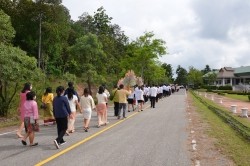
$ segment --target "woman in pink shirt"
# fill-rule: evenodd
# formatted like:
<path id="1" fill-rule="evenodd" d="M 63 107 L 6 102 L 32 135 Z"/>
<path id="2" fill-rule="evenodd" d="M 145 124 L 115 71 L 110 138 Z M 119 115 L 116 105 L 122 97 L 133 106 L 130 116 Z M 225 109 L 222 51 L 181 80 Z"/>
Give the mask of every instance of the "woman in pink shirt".
<path id="1" fill-rule="evenodd" d="M 24 116 L 25 112 L 23 106 L 23 105 L 26 100 L 26 94 L 31 91 L 32 87 L 33 86 L 29 83 L 26 83 L 25 82 L 24 87 L 20 94 L 20 101 L 18 109 L 19 114 L 21 123 L 19 128 L 16 133 L 16 134 L 18 137 L 19 138 L 23 138 L 23 135 L 21 133 L 24 127 Z"/>
<path id="2" fill-rule="evenodd" d="M 38 110 L 37 102 L 35 101 L 36 97 L 35 93 L 31 91 L 32 92 L 28 92 L 26 96 L 26 100 L 24 103 L 23 108 L 25 112 L 24 117 L 24 123 L 26 134 L 21 141 L 23 145 L 27 145 L 26 140 L 29 136 L 30 146 L 35 146 L 39 144 L 34 142 L 35 133 L 34 135 L 35 130 L 35 126 L 37 122 L 38 124 L 38 117 L 39 119 Z"/>

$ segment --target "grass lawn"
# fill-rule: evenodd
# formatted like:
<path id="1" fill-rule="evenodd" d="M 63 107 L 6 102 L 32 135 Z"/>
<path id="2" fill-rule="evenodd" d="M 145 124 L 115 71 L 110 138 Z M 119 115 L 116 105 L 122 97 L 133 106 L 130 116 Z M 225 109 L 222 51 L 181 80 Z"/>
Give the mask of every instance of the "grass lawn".
<path id="1" fill-rule="evenodd" d="M 217 141 L 215 145 L 216 146 L 220 149 L 222 149 L 222 153 L 229 157 L 234 161 L 236 165 L 247 166 L 249 166 L 250 160 L 250 156 L 249 158 L 250 152 L 250 141 L 248 141 L 242 137 L 234 130 L 227 124 L 224 122 L 214 113 L 201 103 L 193 96 L 194 105 L 197 107 L 196 111 L 200 114 L 203 120 L 207 122 L 210 126 L 211 128 L 207 132 L 210 137 L 215 138 L 216 138 Z"/>
<path id="2" fill-rule="evenodd" d="M 244 95 L 230 94 L 225 94 L 225 98 L 226 97 L 239 100 L 244 101 L 249 101 L 248 96 L 249 95 Z"/>

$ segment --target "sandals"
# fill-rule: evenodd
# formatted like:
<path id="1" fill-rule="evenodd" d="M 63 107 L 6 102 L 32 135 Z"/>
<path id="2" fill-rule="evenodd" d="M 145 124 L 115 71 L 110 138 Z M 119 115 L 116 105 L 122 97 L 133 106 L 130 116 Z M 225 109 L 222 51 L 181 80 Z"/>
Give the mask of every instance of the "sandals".
<path id="1" fill-rule="evenodd" d="M 21 142 L 25 147 L 27 144 L 27 142 L 23 140 L 21 140 Z"/>
<path id="2" fill-rule="evenodd" d="M 37 146 L 38 144 L 39 143 L 34 143 L 29 146 Z"/>
<path id="3" fill-rule="evenodd" d="M 88 132 L 88 127 L 84 127 L 84 131 L 87 132 Z"/>

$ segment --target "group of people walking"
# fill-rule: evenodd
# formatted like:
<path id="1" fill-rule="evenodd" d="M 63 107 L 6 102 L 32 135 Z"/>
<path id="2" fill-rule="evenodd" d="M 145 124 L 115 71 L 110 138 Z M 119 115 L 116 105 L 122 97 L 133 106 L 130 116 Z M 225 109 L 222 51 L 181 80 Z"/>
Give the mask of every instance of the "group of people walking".
<path id="1" fill-rule="evenodd" d="M 72 82 L 68 82 L 68 88 L 65 90 L 63 86 L 58 86 L 56 89 L 56 96 L 53 95 L 51 87 L 46 88 L 45 92 L 42 97 L 42 107 L 44 114 L 44 125 L 46 126 L 50 124 L 57 124 L 57 138 L 53 141 L 57 149 L 62 145 L 66 143 L 64 139 L 64 135 L 69 135 L 75 131 L 75 126 L 76 114 L 77 108 L 83 115 L 83 128 L 86 133 L 89 129 L 89 125 L 93 111 L 97 111 L 97 127 L 108 124 L 108 102 L 109 98 L 113 100 L 114 104 L 114 115 L 117 119 L 126 118 L 127 106 L 128 108 L 128 112 L 137 110 L 138 112 L 143 111 L 143 104 L 150 99 L 152 108 L 155 108 L 155 103 L 164 96 L 171 95 L 168 93 L 164 94 L 164 86 L 159 87 L 153 86 L 149 87 L 145 86 L 136 86 L 132 88 L 128 87 L 125 88 L 122 83 L 118 88 L 116 84 L 110 95 L 104 85 L 100 86 L 96 95 L 96 105 L 88 88 L 83 89 L 83 95 L 79 97 L 73 86 Z M 39 131 L 38 119 L 39 119 L 38 105 L 36 101 L 36 94 L 32 90 L 32 85 L 29 83 L 25 83 L 24 87 L 20 94 L 20 103 L 19 107 L 20 119 L 21 122 L 16 134 L 21 139 L 21 143 L 26 146 L 27 144 L 26 140 L 29 138 L 30 146 L 37 146 L 38 142 L 34 142 L 35 132 Z M 24 137 L 21 133 L 24 127 L 26 134 Z"/>
<path id="2" fill-rule="evenodd" d="M 151 108 L 155 108 L 155 104 L 159 101 L 158 100 L 171 95 L 173 93 L 178 89 L 177 86 L 173 85 L 164 85 L 158 86 L 154 85 L 148 86 L 145 85 L 141 86 L 127 87 L 125 90 L 123 84 L 119 85 L 120 86 L 114 85 L 114 89 L 112 91 L 111 95 L 115 97 L 113 97 L 114 107 L 114 116 L 117 116 L 118 119 L 122 118 L 121 117 L 121 112 L 124 119 L 125 118 L 127 117 L 125 116 L 127 107 L 128 107 L 128 112 L 137 110 L 139 112 L 143 111 L 143 107 L 144 103 L 147 103 L 149 99 L 150 101 Z"/>

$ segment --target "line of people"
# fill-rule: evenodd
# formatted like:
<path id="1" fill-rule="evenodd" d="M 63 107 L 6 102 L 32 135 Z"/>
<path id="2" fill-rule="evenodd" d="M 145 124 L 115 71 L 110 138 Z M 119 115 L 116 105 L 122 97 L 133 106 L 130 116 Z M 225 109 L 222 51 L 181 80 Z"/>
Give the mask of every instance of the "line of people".
<path id="1" fill-rule="evenodd" d="M 75 131 L 75 126 L 76 114 L 77 108 L 83 115 L 83 130 L 88 133 L 90 120 L 92 115 L 92 111 L 96 111 L 98 119 L 97 123 L 97 127 L 108 124 L 108 100 L 110 96 L 109 92 L 103 85 L 99 87 L 96 97 L 97 101 L 96 106 L 93 98 L 90 94 L 89 88 L 85 88 L 82 96 L 79 97 L 73 86 L 73 82 L 68 82 L 68 87 L 65 91 L 63 86 L 58 86 L 56 89 L 56 94 L 55 98 L 50 87 L 48 87 L 42 97 L 42 106 L 44 114 L 44 125 L 53 124 L 57 124 L 57 137 L 54 141 L 56 148 L 66 143 L 63 138 L 65 135 L 69 135 Z M 133 88 L 125 88 L 122 83 L 119 88 L 115 85 L 111 93 L 114 104 L 114 115 L 117 119 L 126 118 L 127 106 L 128 108 L 128 112 L 137 110 L 138 112 L 143 111 L 143 104 L 150 99 L 152 108 L 155 108 L 155 103 L 160 99 L 171 94 L 169 89 L 164 92 L 164 85 L 159 87 L 153 86 L 149 87 L 145 86 L 137 86 Z M 21 142 L 23 145 L 27 145 L 26 139 L 29 138 L 30 146 L 35 146 L 39 143 L 34 143 L 35 133 L 38 129 L 36 127 L 38 123 L 39 116 L 37 103 L 36 100 L 36 94 L 32 90 L 32 86 L 30 83 L 26 83 L 20 95 L 20 101 L 19 110 L 21 123 L 19 128 L 16 133 L 19 138 L 22 138 Z M 25 128 L 26 135 L 24 137 L 20 132 Z M 136 103 L 137 107 L 134 107 Z"/>

